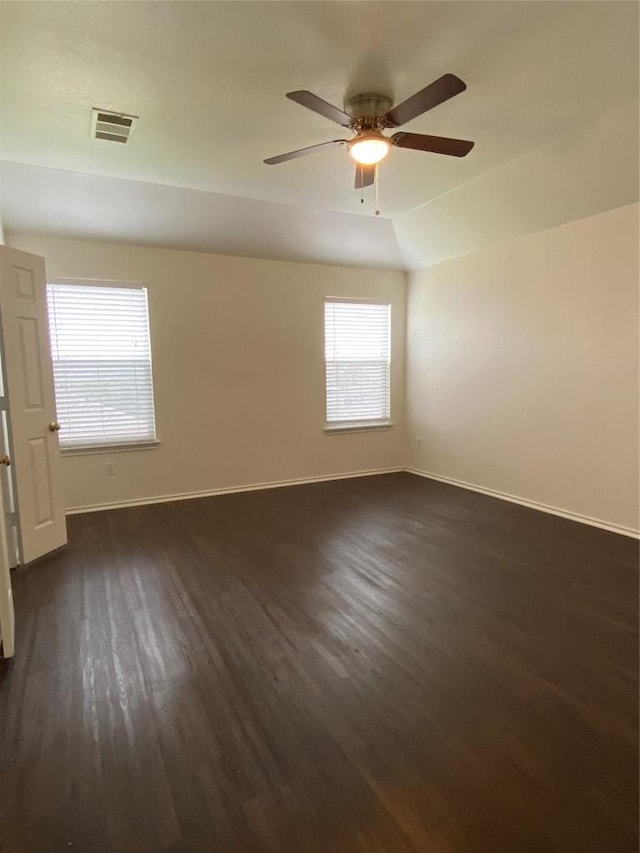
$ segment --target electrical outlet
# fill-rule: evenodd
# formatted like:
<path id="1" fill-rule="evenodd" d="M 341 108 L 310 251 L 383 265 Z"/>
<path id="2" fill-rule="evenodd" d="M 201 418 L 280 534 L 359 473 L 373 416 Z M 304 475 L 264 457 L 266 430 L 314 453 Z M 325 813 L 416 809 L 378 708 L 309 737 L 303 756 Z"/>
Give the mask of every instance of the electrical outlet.
<path id="1" fill-rule="evenodd" d="M 107 477 L 114 477 L 115 475 L 115 466 L 113 462 L 107 462 L 105 468 Z"/>
<path id="2" fill-rule="evenodd" d="M 422 439 L 419 437 L 418 436 L 415 440 L 416 444 L 416 449 L 420 450 L 422 445 Z"/>

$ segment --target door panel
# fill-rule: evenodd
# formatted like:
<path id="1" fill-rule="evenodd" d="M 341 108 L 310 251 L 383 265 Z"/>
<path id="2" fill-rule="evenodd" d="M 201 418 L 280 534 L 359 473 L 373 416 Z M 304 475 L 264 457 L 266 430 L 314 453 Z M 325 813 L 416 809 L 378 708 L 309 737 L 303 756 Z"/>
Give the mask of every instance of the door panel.
<path id="1" fill-rule="evenodd" d="M 61 458 L 57 434 L 49 425 L 56 420 L 53 374 L 49 347 L 44 259 L 5 247 L 0 247 L 1 270 L 0 281 L 0 319 L 2 332 L 4 383 L 8 404 L 10 443 L 19 528 L 19 545 L 21 562 L 26 563 L 65 544 L 67 540 L 63 490 Z"/>
<path id="2" fill-rule="evenodd" d="M 19 355 L 23 369 L 23 378 L 25 389 L 25 405 L 27 409 L 43 410 L 44 406 L 44 399 L 40 366 L 42 355 L 40 351 L 38 335 L 38 323 L 36 318 L 30 317 L 18 317 L 19 343 Z"/>
<path id="3" fill-rule="evenodd" d="M 41 438 L 37 438 L 29 441 L 30 456 L 28 473 L 32 482 L 35 495 L 36 512 L 34 519 L 36 528 L 52 523 L 55 516 L 46 442 Z"/>

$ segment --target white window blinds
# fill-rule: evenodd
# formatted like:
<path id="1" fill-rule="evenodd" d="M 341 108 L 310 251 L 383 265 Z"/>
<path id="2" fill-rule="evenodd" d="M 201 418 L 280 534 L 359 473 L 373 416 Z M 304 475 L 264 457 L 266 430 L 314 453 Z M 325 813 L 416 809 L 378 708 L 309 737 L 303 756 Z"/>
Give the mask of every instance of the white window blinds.
<path id="1" fill-rule="evenodd" d="M 49 284 L 47 289 L 50 335 L 58 419 L 62 423 L 59 437 L 62 448 L 143 442 L 155 439 L 155 423 L 147 295 L 145 287 L 78 284 Z"/>
<path id="2" fill-rule="evenodd" d="M 390 415 L 390 305 L 360 301 L 325 300 L 325 313 L 326 416 L 328 425 L 388 422 Z"/>

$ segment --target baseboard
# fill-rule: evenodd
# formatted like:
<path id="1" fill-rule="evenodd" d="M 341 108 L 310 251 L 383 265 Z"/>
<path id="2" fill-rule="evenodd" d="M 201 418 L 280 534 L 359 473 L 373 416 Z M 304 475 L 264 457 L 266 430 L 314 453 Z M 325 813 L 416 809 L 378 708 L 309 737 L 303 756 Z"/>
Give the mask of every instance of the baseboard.
<path id="1" fill-rule="evenodd" d="M 153 496 L 125 501 L 89 505 L 67 508 L 66 514 L 71 515 L 201 498 L 222 495 L 308 484 L 392 473 L 405 472 L 428 479 L 434 480 L 520 505 L 560 517 L 637 539 L 640 539 L 640 531 L 555 507 L 456 479 L 413 468 L 391 467 L 320 476 L 250 484 L 239 486 L 157 496 Z"/>
<path id="2" fill-rule="evenodd" d="M 462 488 L 557 516 L 637 539 L 640 538 L 640 531 L 603 521 L 599 519 L 569 511 L 495 490 L 482 487 L 463 481 L 412 468 L 404 468 L 406 472 L 422 477 Z"/>
<path id="3" fill-rule="evenodd" d="M 219 495 L 231 494 L 300 485 L 400 472 L 405 471 L 403 467 L 386 468 L 365 470 L 306 478 L 301 478 L 269 482 L 250 484 L 234 487 L 230 487 L 149 497 L 124 501 L 89 505 L 67 508 L 66 514 L 71 515 L 131 507 L 209 497 Z"/>

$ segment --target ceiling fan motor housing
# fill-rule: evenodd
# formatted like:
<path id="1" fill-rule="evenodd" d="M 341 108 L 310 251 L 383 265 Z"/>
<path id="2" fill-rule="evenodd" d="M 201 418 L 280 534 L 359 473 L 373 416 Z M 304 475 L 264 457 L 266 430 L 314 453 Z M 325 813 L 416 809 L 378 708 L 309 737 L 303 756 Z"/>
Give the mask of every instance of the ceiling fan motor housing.
<path id="1" fill-rule="evenodd" d="M 375 93 L 367 93 L 357 95 L 349 99 L 345 105 L 345 109 L 357 125 L 362 129 L 372 129 L 380 126 L 379 119 L 387 113 L 392 105 L 392 99 L 387 96 Z"/>

